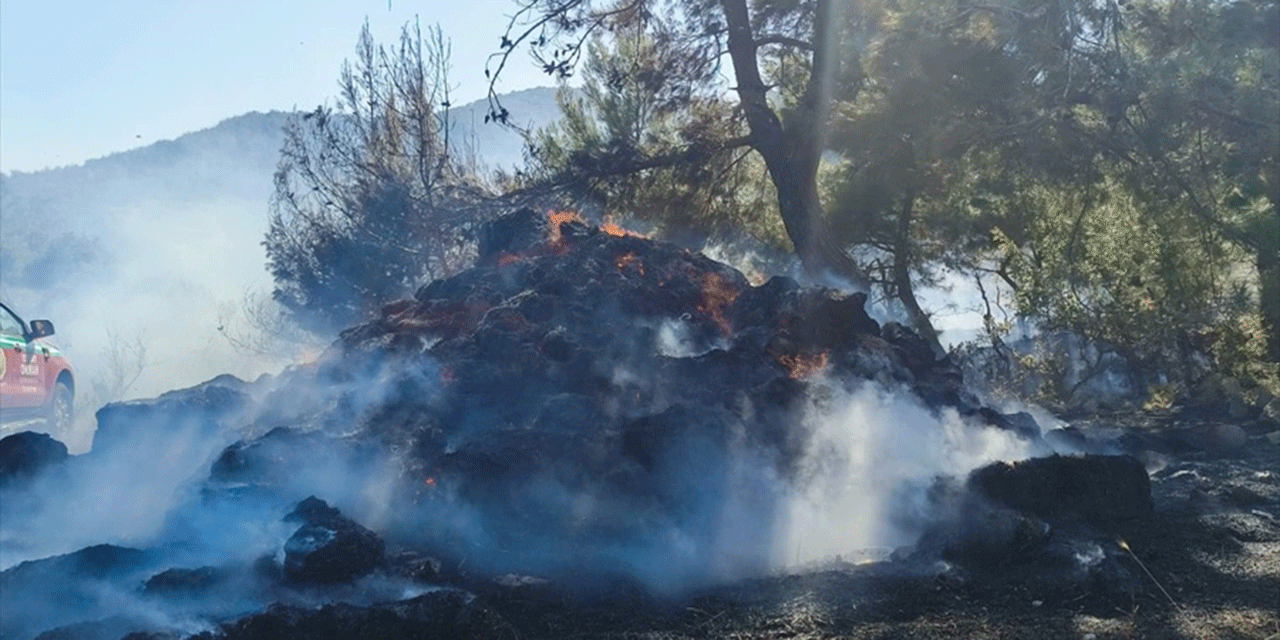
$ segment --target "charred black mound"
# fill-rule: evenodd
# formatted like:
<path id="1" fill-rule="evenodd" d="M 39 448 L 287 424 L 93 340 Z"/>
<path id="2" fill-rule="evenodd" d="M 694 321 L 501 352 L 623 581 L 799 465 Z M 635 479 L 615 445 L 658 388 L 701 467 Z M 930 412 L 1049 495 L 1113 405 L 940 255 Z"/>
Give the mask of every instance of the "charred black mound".
<path id="1" fill-rule="evenodd" d="M 67 460 L 68 453 L 65 445 L 46 434 L 24 431 L 0 439 L 0 488 L 31 479 L 46 469 Z"/>
<path id="2" fill-rule="evenodd" d="M 1154 516 L 1150 480 L 1142 463 L 1129 456 L 1084 455 L 1035 458 L 1013 463 L 996 462 L 973 471 L 963 485 L 952 482 L 939 482 L 932 496 L 938 520 L 926 529 L 913 551 L 917 559 L 942 559 L 995 584 L 1010 583 L 1038 598 L 1052 598 L 1066 592 L 1101 595 L 1105 598 L 1135 591 L 1139 577 L 1128 568 L 1120 542 L 1124 532 L 1150 525 Z"/>
<path id="3" fill-rule="evenodd" d="M 230 578 L 230 570 L 211 566 L 206 566 L 192 569 L 180 568 L 173 568 L 167 569 L 148 578 L 143 586 L 143 592 L 149 595 L 171 596 L 176 595 L 194 595 L 207 592 Z"/>
<path id="4" fill-rule="evenodd" d="M 360 607 L 344 604 L 327 605 L 316 609 L 305 607 L 277 605 L 262 613 L 247 617 L 226 626 L 219 633 L 205 633 L 192 636 L 193 640 L 446 640 L 457 638 L 467 638 L 479 640 L 506 640 L 520 637 L 497 613 L 479 603 L 471 594 L 454 590 L 438 590 L 407 600 L 368 607 Z"/>
<path id="5" fill-rule="evenodd" d="M 976 470 L 969 477 L 967 486 L 996 503 L 1049 522 L 1078 521 L 1105 528 L 1129 520 L 1150 518 L 1153 514 L 1150 480 L 1146 470 L 1140 461 L 1130 456 L 1055 456 L 1010 463 L 997 462 Z"/>
<path id="6" fill-rule="evenodd" d="M 36 636 L 35 640 L 122 640 L 127 637 L 133 640 L 178 640 L 179 636 L 175 634 L 140 632 L 135 630 L 149 626 L 144 621 L 126 616 L 113 616 L 100 620 L 75 623 L 49 630 Z"/>
<path id="7" fill-rule="evenodd" d="M 804 287 L 782 276 L 755 286 L 733 268 L 672 245 L 608 232 L 567 216 L 521 210 L 482 228 L 477 266 L 428 285 L 345 332 L 317 361 L 288 370 L 269 382 L 246 383 L 227 376 L 149 401 L 113 404 L 101 410 L 92 456 L 129 470 L 151 465 L 135 442 L 200 443 L 203 484 L 169 526 L 182 531 L 185 515 L 251 515 L 272 532 L 282 514 L 291 526 L 225 567 L 199 557 L 180 567 L 121 552 L 100 577 L 112 590 L 93 591 L 90 565 L 48 560 L 43 574 L 24 564 L 3 573 L 4 584 L 34 584 L 33 576 L 83 599 L 79 610 L 9 619 L 24 636 L 62 624 L 64 634 L 171 631 L 112 619 L 93 593 L 127 593 L 158 607 L 178 602 L 215 629 L 203 638 L 513 638 L 509 621 L 538 617 L 520 609 L 530 594 L 619 591 L 618 602 L 636 602 L 768 567 L 782 506 L 777 489 L 803 476 L 812 434 L 804 418 L 822 396 L 874 385 L 902 391 L 917 404 L 1036 440 L 1040 430 L 1026 414 L 1005 415 L 982 407 L 965 389 L 959 368 L 902 325 L 876 322 L 865 312 L 865 295 Z M 1150 508 L 1133 468 L 1124 461 L 1062 461 L 986 469 L 940 493 L 939 507 L 957 515 L 921 544 L 948 558 L 1000 559 L 1012 547 L 1046 550 L 1066 516 L 1087 524 Z M 208 604 L 241 595 L 253 607 L 228 611 Z M 35 590 L 31 601 L 67 602 L 64 595 Z M 354 595 L 364 604 L 313 605 Z M 500 616 L 485 606 L 507 601 Z M 95 547 L 84 558 L 113 555 Z"/>
<path id="8" fill-rule="evenodd" d="M 376 534 L 342 515 L 323 501 L 312 496 L 302 501 L 284 520 L 302 524 L 285 543 L 283 577 L 288 583 L 299 585 L 319 585 L 345 583 L 369 574 L 384 565 L 385 544 Z"/>
<path id="9" fill-rule="evenodd" d="M 248 405 L 249 397 L 245 390 L 246 383 L 231 375 L 223 375 L 191 388 L 168 392 L 155 399 L 112 403 L 98 410 L 96 415 L 98 427 L 94 434 L 92 451 L 100 453 L 122 446 L 128 448 L 134 438 L 178 436 L 184 432 L 216 430 L 222 426 L 222 421 Z"/>
<path id="10" fill-rule="evenodd" d="M 0 595 L 3 599 L 3 614 L 0 618 L 0 637 L 9 638 L 31 637 L 36 631 L 87 619 L 107 617 L 114 612 L 107 600 L 112 589 L 138 579 L 154 566 L 156 555 L 145 551 L 113 545 L 103 544 L 86 548 L 74 553 L 21 563 L 0 573 Z M 85 637 L 66 634 L 60 637 Z"/>
<path id="11" fill-rule="evenodd" d="M 284 487 L 301 467 L 362 468 L 393 460 L 402 486 L 386 536 L 454 563 L 486 566 L 494 572 L 557 572 L 580 566 L 606 566 L 623 573 L 654 561 L 618 549 L 683 544 L 685 560 L 694 566 L 721 544 L 708 508 L 733 489 L 735 467 L 768 467 L 782 479 L 794 473 L 809 439 L 800 417 L 816 375 L 911 389 L 927 407 L 951 408 L 978 421 L 1018 431 L 1018 419 L 982 409 L 965 391 L 958 369 L 900 324 L 879 325 L 864 311 L 865 295 L 806 288 L 782 276 L 753 287 L 739 271 L 678 247 L 631 235 L 614 235 L 573 218 L 525 209 L 484 226 L 476 267 L 420 288 L 414 298 L 388 305 L 371 321 L 346 331 L 319 360 L 267 398 L 252 431 L 264 434 L 229 446 L 212 466 L 210 491 Z M 238 407 L 242 392 L 231 386 L 190 399 L 202 415 L 223 416 Z M 466 547 L 479 532 L 490 549 L 481 555 Z M 771 522 L 771 505 L 762 497 L 757 517 Z M 314 536 L 300 531 L 296 546 L 305 547 Z M 129 408 L 144 416 L 156 406 Z"/>

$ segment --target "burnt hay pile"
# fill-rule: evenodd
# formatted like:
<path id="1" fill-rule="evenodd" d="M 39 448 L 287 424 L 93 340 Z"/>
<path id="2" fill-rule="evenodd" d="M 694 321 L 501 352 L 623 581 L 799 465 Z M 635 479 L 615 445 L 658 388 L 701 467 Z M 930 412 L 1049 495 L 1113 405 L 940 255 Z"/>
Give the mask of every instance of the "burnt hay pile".
<path id="1" fill-rule="evenodd" d="M 615 585 L 633 580 L 659 592 L 768 570 L 778 489 L 801 474 L 811 434 L 804 413 L 822 382 L 905 390 L 921 405 L 1039 442 L 1039 429 L 1026 414 L 1004 415 L 982 406 L 965 390 L 958 368 L 903 326 L 869 318 L 863 295 L 808 288 L 780 276 L 754 287 L 736 270 L 678 247 L 596 228 L 569 216 L 521 210 L 484 228 L 476 267 L 422 287 L 413 298 L 388 305 L 371 321 L 348 330 L 317 361 L 252 384 L 226 377 L 149 401 L 104 407 L 92 453 L 46 464 L 63 475 L 113 462 L 141 469 L 155 462 L 131 453 L 141 441 L 217 443 L 194 471 L 199 491 L 162 523 L 164 548 L 138 551 L 102 546 L 14 567 L 1 574 L 9 600 L 42 605 L 19 617 L 6 612 L 0 635 L 22 638 L 59 626 L 67 637 L 118 638 L 133 630 L 224 638 L 353 637 L 506 637 L 515 630 L 473 594 L 499 585 L 530 589 L 540 584 Z M 980 570 L 1005 546 L 1018 545 L 1033 559 L 1056 527 L 1106 527 L 1110 521 L 1150 515 L 1150 492 L 1144 468 L 1127 458 L 1086 457 L 980 470 L 964 485 L 940 483 L 932 493 L 938 520 L 907 560 L 923 564 L 942 558 Z M 278 530 L 273 544 L 231 557 L 169 552 L 201 546 L 200 522 L 232 531 L 264 513 Z M 11 497 L 39 483 L 23 463 L 14 461 Z M 215 526 L 194 513 L 231 515 Z M 126 595 L 103 601 L 104 584 Z M 70 592 L 76 606 L 54 606 Z"/>

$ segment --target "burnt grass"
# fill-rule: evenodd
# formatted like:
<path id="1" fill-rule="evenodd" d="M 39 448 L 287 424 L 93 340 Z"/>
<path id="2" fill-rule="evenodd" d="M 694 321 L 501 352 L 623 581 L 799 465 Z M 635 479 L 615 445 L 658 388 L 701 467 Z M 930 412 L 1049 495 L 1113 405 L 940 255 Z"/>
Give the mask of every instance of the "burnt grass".
<path id="1" fill-rule="evenodd" d="M 713 587 L 666 600 L 620 582 L 591 591 L 591 597 L 550 585 L 481 589 L 481 596 L 527 638 L 673 639 L 696 638 L 1178 638 L 1280 638 L 1280 448 L 1262 436 L 1278 426 L 1264 422 L 1236 423 L 1251 437 L 1243 447 L 1227 451 L 1192 445 L 1199 433 L 1230 422 L 1188 412 L 1094 416 L 1077 423 L 1092 441 L 1127 448 L 1144 460 L 1150 471 L 1154 517 L 1118 526 L 1111 532 L 1132 550 L 1122 565 L 1131 573 L 1121 589 L 1096 581 L 1055 587 L 1036 581 L 1037 566 L 1013 562 L 974 574 L 961 571 L 915 571 L 899 562 L 853 564 L 837 561 L 802 571 Z"/>

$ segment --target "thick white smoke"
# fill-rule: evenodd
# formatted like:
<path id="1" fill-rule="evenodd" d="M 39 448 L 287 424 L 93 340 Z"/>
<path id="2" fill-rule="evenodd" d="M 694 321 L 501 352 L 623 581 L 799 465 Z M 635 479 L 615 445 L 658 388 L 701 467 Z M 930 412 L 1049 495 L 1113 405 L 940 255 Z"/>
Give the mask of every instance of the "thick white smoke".
<path id="1" fill-rule="evenodd" d="M 925 492 L 938 477 L 964 477 L 969 471 L 996 460 L 1013 461 L 1031 456 L 1030 443 L 1005 430 L 972 423 L 948 408 L 938 413 L 921 405 L 908 391 L 887 389 L 868 382 L 850 391 L 830 383 L 811 400 L 805 420 L 813 435 L 799 482 L 787 490 L 779 516 L 774 562 L 781 567 L 831 560 L 876 557 L 893 548 L 914 543 L 927 516 Z"/>
<path id="2" fill-rule="evenodd" d="M 104 248 L 101 258 L 87 273 L 71 281 L 59 281 L 44 291 L 5 286 L 4 296 L 26 319 L 47 318 L 54 322 L 57 333 L 50 341 L 64 350 L 76 372 L 77 432 L 66 442 L 73 453 L 87 450 L 93 434 L 93 413 L 104 403 L 123 399 L 154 396 L 171 389 L 187 387 L 225 372 L 247 379 L 279 369 L 296 355 L 297 345 L 282 341 L 273 344 L 271 335 L 257 342 L 268 351 L 259 352 L 234 345 L 226 336 L 243 336 L 261 329 L 248 323 L 242 308 L 247 292 L 267 293 L 271 286 L 261 242 L 266 225 L 266 193 L 262 199 L 195 202 L 164 200 L 116 211 L 98 238 Z"/>

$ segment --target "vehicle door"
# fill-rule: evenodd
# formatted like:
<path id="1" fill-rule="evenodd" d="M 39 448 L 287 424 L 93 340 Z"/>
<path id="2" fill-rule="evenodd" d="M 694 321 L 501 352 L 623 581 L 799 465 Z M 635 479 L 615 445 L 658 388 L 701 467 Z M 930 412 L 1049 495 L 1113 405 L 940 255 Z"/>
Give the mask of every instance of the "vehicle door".
<path id="1" fill-rule="evenodd" d="M 24 323 L 6 307 L 0 304 L 0 350 L 3 354 L 3 362 L 0 366 L 0 403 L 7 409 L 38 407 L 44 403 L 44 368 L 46 359 L 39 345 L 27 341 Z"/>

